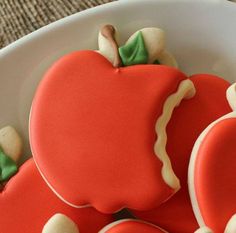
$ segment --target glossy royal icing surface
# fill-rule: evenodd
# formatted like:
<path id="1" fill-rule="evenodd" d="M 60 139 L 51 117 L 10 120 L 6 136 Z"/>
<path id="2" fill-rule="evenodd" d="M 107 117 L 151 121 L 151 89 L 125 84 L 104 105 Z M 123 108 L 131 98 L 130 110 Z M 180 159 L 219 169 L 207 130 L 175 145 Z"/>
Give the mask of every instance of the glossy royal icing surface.
<path id="1" fill-rule="evenodd" d="M 0 233 L 14 233 L 18 232 L 37 233 L 41 233 L 44 225 L 53 215 L 59 212 L 66 214 L 69 217 L 80 227 L 80 233 L 96 233 L 104 226 L 113 221 L 113 217 L 110 215 L 105 215 L 98 212 L 95 209 L 91 208 L 76 209 L 69 206 L 62 202 L 48 187 L 40 175 L 32 158 L 22 165 L 17 174 L 13 177 L 10 180 L 0 193 Z M 91 225 L 91 218 L 93 223 Z"/>
<path id="2" fill-rule="evenodd" d="M 236 92 L 236 85 L 234 82 L 227 90 L 226 94 L 228 102 L 233 110 L 233 112 L 225 115 L 211 123 L 200 135 L 196 141 L 193 148 L 189 165 L 189 171 L 188 175 L 189 183 L 189 190 L 194 212 L 200 226 L 202 227 L 206 226 L 212 229 L 213 233 L 221 233 L 219 232 L 231 233 L 235 232 L 236 226 L 235 216 L 236 210 L 235 200 L 236 188 L 235 190 L 236 184 L 234 177 L 236 166 L 235 152 L 236 128 L 236 114 L 235 110 Z"/>
<path id="3" fill-rule="evenodd" d="M 164 180 L 161 172 L 163 163 L 155 154 L 153 148 L 158 136 L 155 131 L 155 123 L 162 113 L 164 103 L 169 96 L 176 92 L 181 82 L 187 80 L 186 76 L 177 69 L 165 66 L 155 65 L 140 65 L 121 68 L 115 68 L 102 56 L 92 51 L 79 51 L 66 56 L 55 63 L 45 76 L 38 89 L 32 106 L 30 124 L 30 138 L 33 155 L 42 174 L 45 179 L 58 196 L 69 204 L 76 207 L 90 204 L 102 212 L 107 213 L 115 212 L 124 207 L 142 210 L 146 210 L 159 205 L 175 193 L 178 188 L 178 184 L 169 185 Z"/>
<path id="4" fill-rule="evenodd" d="M 193 150 L 189 170 L 189 181 L 194 182 L 190 186 L 190 193 L 194 210 L 200 226 L 204 226 L 205 225 L 212 229 L 214 233 L 224 232 L 226 226 L 231 217 L 235 214 L 236 210 L 235 200 L 236 186 L 235 180 L 233 175 L 236 168 L 235 154 L 236 124 L 236 113 L 233 112 L 212 123 L 200 136 L 196 142 Z"/>
<path id="5" fill-rule="evenodd" d="M 198 74 L 191 77 L 190 78 L 196 89 L 196 94 L 191 100 L 187 101 L 184 100 L 179 107 L 175 109 L 167 128 L 167 134 L 168 138 L 167 145 L 167 149 L 174 171 L 180 180 L 181 188 L 173 197 L 156 209 L 144 212 L 132 211 L 135 216 L 163 227 L 167 230 L 173 233 L 186 233 L 193 232 L 199 227 L 193 213 L 187 185 L 187 180 L 188 166 L 192 148 L 197 138 L 207 125 L 231 111 L 231 110 L 226 98 L 226 91 L 230 84 L 226 81 L 214 75 L 202 74 Z"/>

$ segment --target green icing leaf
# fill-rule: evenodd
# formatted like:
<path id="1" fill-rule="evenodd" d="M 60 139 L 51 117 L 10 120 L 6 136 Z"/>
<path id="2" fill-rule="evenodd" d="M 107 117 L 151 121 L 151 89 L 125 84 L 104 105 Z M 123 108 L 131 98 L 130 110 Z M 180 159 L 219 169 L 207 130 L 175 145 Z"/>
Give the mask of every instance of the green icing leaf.
<path id="1" fill-rule="evenodd" d="M 158 61 L 160 60 L 156 60 L 152 63 L 155 64 L 159 65 L 162 64 Z"/>
<path id="2" fill-rule="evenodd" d="M 16 173 L 18 169 L 16 163 L 0 149 L 0 183 L 8 180 Z"/>
<path id="3" fill-rule="evenodd" d="M 141 32 L 139 31 L 133 40 L 131 41 L 127 44 L 119 48 L 119 52 L 123 65 L 126 66 L 134 65 L 139 64 L 147 64 L 148 60 L 148 52 L 145 46 L 144 40 Z"/>

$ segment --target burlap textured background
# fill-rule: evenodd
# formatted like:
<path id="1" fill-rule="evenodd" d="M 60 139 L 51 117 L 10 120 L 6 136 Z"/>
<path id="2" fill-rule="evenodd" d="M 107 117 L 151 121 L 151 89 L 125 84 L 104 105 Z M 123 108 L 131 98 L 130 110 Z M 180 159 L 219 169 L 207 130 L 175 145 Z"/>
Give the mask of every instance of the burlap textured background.
<path id="1" fill-rule="evenodd" d="M 72 14 L 83 10 L 89 8 L 105 3 L 110 2 L 114 0 L 0 0 L 0 48 L 1 48 L 23 36 L 41 27 L 59 19 Z"/>
<path id="2" fill-rule="evenodd" d="M 96 6 L 102 4 L 114 1 L 115 0 L 0 0 L 0 48 L 1 48 L 23 36 L 35 30 L 56 20 L 80 11 L 88 8 Z M 231 0 L 232 2 L 236 2 L 236 0 Z"/>

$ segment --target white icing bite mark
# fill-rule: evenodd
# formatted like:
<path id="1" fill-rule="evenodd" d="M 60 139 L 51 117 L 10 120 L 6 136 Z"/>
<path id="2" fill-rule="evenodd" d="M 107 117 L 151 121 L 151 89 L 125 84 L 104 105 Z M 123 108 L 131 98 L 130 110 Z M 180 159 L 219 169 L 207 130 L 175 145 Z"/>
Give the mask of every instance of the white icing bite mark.
<path id="1" fill-rule="evenodd" d="M 58 213 L 51 217 L 45 225 L 42 231 L 42 233 L 79 233 L 79 231 L 77 226 L 71 219 L 64 215 Z"/>
<path id="2" fill-rule="evenodd" d="M 236 111 L 236 83 L 233 84 L 227 89 L 226 96 L 229 104 L 233 111 Z"/>
<path id="3" fill-rule="evenodd" d="M 234 214 L 230 219 L 228 222 L 226 227 L 224 233 L 235 233 L 236 231 L 236 214 Z"/>
<path id="4" fill-rule="evenodd" d="M 205 226 L 203 227 L 202 227 L 195 231 L 194 233 L 213 233 L 213 231 L 209 228 Z"/>
<path id="5" fill-rule="evenodd" d="M 195 88 L 193 84 L 190 80 L 185 80 L 180 83 L 180 84 L 177 91 L 168 97 L 165 102 L 163 108 L 163 112 L 161 116 L 157 120 L 155 128 L 157 136 L 158 136 L 157 140 L 154 146 L 154 151 L 157 157 L 161 160 L 163 164 L 162 171 L 162 176 L 165 182 L 172 188 L 177 191 L 180 187 L 180 183 L 172 168 L 171 162 L 169 157 L 166 151 L 167 137 L 166 128 L 175 107 L 178 106 L 182 99 L 187 99 L 193 97 L 195 94 Z"/>
<path id="6" fill-rule="evenodd" d="M 22 139 L 14 128 L 10 126 L 3 127 L 5 128 L 0 129 L 0 146 L 1 148 L 4 152 L 7 155 L 16 162 L 17 162 L 22 154 L 23 146 Z"/>
<path id="7" fill-rule="evenodd" d="M 151 64 L 156 60 L 157 56 L 161 54 L 164 50 L 165 46 L 165 34 L 163 30 L 158 28 L 152 27 L 148 28 L 144 28 L 136 32 L 127 40 L 126 44 L 130 43 L 137 35 L 140 31 L 142 34 L 142 35 L 145 45 L 146 50 L 147 48 L 148 56 L 148 63 Z"/>

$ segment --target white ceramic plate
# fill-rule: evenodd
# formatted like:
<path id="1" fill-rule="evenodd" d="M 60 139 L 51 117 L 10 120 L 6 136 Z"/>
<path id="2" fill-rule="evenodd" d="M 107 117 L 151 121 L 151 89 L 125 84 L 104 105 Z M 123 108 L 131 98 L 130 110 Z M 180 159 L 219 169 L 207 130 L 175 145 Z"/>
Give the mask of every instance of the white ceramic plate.
<path id="1" fill-rule="evenodd" d="M 60 56 L 73 50 L 97 48 L 97 35 L 99 27 L 106 23 L 114 24 L 120 32 L 121 42 L 123 42 L 135 31 L 143 27 L 152 26 L 162 27 L 167 32 L 167 44 L 170 50 L 176 57 L 183 71 L 189 74 L 205 72 L 217 74 L 223 76 L 226 80 L 234 81 L 236 77 L 236 4 L 225 0 L 131 0 L 115 2 L 97 7 L 68 17 L 51 24 L 37 31 L 30 34 L 8 46 L 0 51 L 0 107 L 1 111 L 0 124 L 0 128 L 8 124 L 15 126 L 24 137 L 26 147 L 25 152 L 26 157 L 31 155 L 28 140 L 28 118 L 32 99 L 37 85 L 46 69 Z"/>

